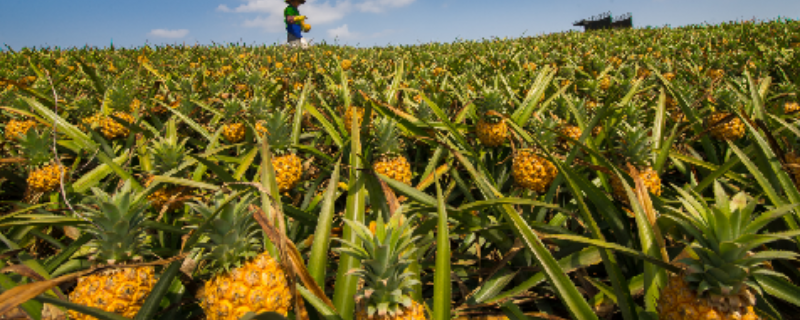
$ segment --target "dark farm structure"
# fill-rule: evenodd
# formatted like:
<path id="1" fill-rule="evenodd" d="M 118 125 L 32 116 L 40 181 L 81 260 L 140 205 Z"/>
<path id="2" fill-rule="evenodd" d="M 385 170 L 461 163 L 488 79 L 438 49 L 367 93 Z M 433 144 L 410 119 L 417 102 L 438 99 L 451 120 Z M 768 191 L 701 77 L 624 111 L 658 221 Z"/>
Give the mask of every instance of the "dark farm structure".
<path id="1" fill-rule="evenodd" d="M 585 31 L 604 29 L 613 29 L 632 28 L 632 13 L 627 13 L 617 17 L 613 17 L 609 11 L 589 18 L 574 22 L 573 26 L 583 26 Z"/>

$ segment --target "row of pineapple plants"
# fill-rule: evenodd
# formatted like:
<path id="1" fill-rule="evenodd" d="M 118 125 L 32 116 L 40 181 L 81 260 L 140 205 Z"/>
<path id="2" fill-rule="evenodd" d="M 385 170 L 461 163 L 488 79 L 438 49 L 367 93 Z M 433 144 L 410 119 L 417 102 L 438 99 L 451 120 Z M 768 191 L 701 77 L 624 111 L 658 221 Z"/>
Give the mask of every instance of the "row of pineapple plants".
<path id="1" fill-rule="evenodd" d="M 7 213 L 0 217 L 4 247 L 3 297 L 0 312 L 35 317 L 217 318 L 234 320 L 248 313 L 274 312 L 290 317 L 410 319 L 489 316 L 504 313 L 511 317 L 712 319 L 789 317 L 797 302 L 794 205 L 800 201 L 795 183 L 796 146 L 796 23 L 728 24 L 714 27 L 556 34 L 542 37 L 376 49 L 342 48 L 322 45 L 303 51 L 272 47 L 161 47 L 132 50 L 27 50 L 2 54 L 3 108 L 5 116 L 3 194 Z"/>

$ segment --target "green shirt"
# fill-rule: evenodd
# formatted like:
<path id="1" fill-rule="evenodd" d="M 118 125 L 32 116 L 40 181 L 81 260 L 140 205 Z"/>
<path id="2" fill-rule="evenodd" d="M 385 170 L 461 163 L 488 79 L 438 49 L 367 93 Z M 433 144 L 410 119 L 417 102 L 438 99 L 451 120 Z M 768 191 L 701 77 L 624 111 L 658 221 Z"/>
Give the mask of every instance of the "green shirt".
<path id="1" fill-rule="evenodd" d="M 299 16 L 300 14 L 297 8 L 290 5 L 285 8 L 284 13 L 284 19 L 285 25 L 288 29 L 289 24 L 287 20 L 289 16 Z"/>

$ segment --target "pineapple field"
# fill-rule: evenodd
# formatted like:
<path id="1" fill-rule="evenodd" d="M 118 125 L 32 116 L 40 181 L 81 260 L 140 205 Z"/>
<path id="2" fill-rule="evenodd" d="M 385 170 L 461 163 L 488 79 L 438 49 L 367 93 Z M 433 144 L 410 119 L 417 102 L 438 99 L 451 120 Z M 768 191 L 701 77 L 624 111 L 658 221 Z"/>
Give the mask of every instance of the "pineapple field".
<path id="1" fill-rule="evenodd" d="M 146 46 L 138 48 L 29 48 L 0 51 L 0 319 L 547 319 L 797 319 L 800 312 L 800 58 L 800 22 L 777 20 L 665 28 L 565 32 L 534 37 L 364 48 L 319 44 L 305 50 L 280 46 Z"/>

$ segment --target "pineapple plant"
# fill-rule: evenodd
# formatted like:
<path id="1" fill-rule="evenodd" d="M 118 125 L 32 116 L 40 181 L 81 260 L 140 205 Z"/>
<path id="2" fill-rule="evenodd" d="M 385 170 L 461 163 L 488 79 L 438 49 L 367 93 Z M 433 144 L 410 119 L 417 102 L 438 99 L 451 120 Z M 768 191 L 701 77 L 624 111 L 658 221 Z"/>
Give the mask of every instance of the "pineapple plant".
<path id="1" fill-rule="evenodd" d="M 508 137 L 508 127 L 504 120 L 507 107 L 498 90 L 488 89 L 483 92 L 482 98 L 478 104 L 478 115 L 479 119 L 476 130 L 478 138 L 482 145 L 489 147 L 496 147 L 502 145 Z"/>
<path id="2" fill-rule="evenodd" d="M 548 160 L 538 154 L 534 148 L 526 147 L 523 141 L 523 149 L 517 149 L 514 153 L 512 167 L 512 175 L 517 186 L 525 189 L 532 190 L 538 193 L 544 193 L 558 174 L 558 170 L 555 165 Z M 537 133 L 540 140 L 546 145 L 552 145 L 555 141 L 555 134 L 552 130 L 556 125 L 555 120 L 547 119 L 542 124 Z"/>
<path id="3" fill-rule="evenodd" d="M 291 122 L 288 115 L 282 112 L 276 112 L 268 116 L 264 127 L 266 131 L 266 137 L 273 152 L 272 164 L 275 171 L 275 176 L 278 186 L 279 192 L 284 193 L 294 188 L 301 180 L 303 172 L 302 161 L 291 147 L 291 139 L 292 133 L 290 125 Z"/>
<path id="4" fill-rule="evenodd" d="M 761 318 L 753 311 L 756 303 L 754 274 L 764 273 L 783 276 L 774 270 L 767 270 L 771 260 L 781 257 L 792 259 L 797 257 L 796 253 L 767 250 L 754 253 L 754 249 L 762 247 L 766 243 L 779 240 L 783 237 L 759 233 L 769 222 L 779 218 L 780 214 L 763 213 L 757 215 L 758 202 L 742 191 L 731 197 L 725 192 L 719 182 L 714 183 L 715 202 L 712 206 L 701 197 L 690 194 L 677 187 L 675 189 L 681 194 L 680 199 L 686 208 L 679 210 L 673 208 L 667 217 L 678 222 L 677 226 L 686 234 L 695 238 L 687 246 L 696 255 L 679 261 L 685 265 L 682 273 L 671 277 L 667 285 L 661 292 L 658 304 L 659 319 L 672 320 L 715 319 L 737 319 L 748 320 Z M 754 235 L 758 235 L 760 240 L 755 242 L 751 240 Z"/>
<path id="5" fill-rule="evenodd" d="M 344 245 L 340 248 L 334 249 L 343 254 L 350 255 L 362 261 L 362 268 L 351 272 L 363 280 L 363 286 L 357 291 L 355 320 L 421 320 L 426 319 L 424 305 L 412 299 L 413 287 L 419 282 L 408 268 L 419 249 L 415 244 L 420 240 L 421 236 L 413 236 L 413 230 L 411 221 L 402 222 L 403 214 L 394 214 L 388 224 L 384 224 L 383 218 L 379 216 L 374 233 L 364 224 L 346 219 L 343 220 L 353 228 L 363 242 L 361 246 L 357 246 L 349 242 L 339 239 Z"/>
<path id="6" fill-rule="evenodd" d="M 202 258 L 206 260 L 211 271 L 211 276 L 203 285 L 200 305 L 209 320 L 223 319 L 238 319 L 248 312 L 256 313 L 273 312 L 286 316 L 291 308 L 292 298 L 285 270 L 268 252 L 263 250 L 258 224 L 249 212 L 248 207 L 252 201 L 247 197 L 226 203 L 224 194 L 216 193 L 210 206 L 199 202 L 190 205 L 202 219 L 212 219 L 210 227 L 204 231 L 208 237 L 208 242 L 200 245 L 208 250 Z M 215 216 L 216 211 L 220 212 Z"/>
<path id="7" fill-rule="evenodd" d="M 375 153 L 377 159 L 373 164 L 373 169 L 376 173 L 384 175 L 390 178 L 410 185 L 412 176 L 411 166 L 405 156 L 400 153 L 402 151 L 396 126 L 392 120 L 387 118 L 383 118 L 377 121 L 375 128 L 376 132 L 376 142 L 378 147 Z"/>
<path id="8" fill-rule="evenodd" d="M 91 261 L 97 265 L 122 265 L 139 262 L 150 254 L 146 230 L 144 223 L 148 221 L 146 207 L 140 202 L 135 202 L 136 195 L 132 190 L 129 180 L 123 186 L 119 192 L 111 196 L 97 188 L 93 189 L 94 197 L 90 199 L 90 205 L 85 206 L 84 214 L 92 220 L 83 230 L 95 237 L 87 246 L 92 250 Z M 108 269 L 79 278 L 76 286 L 69 296 L 71 302 L 119 314 L 132 319 L 138 312 L 157 281 L 154 267 L 149 266 Z M 94 319 L 94 317 L 69 310 L 70 319 Z"/>
<path id="9" fill-rule="evenodd" d="M 246 133 L 246 127 L 244 123 L 238 122 L 238 115 L 242 109 L 242 101 L 236 99 L 225 100 L 224 109 L 225 118 L 230 120 L 229 122 L 222 126 L 222 134 L 230 143 L 238 143 L 244 140 Z"/>
<path id="10" fill-rule="evenodd" d="M 160 175 L 169 174 L 174 175 L 178 174 L 179 168 L 187 152 L 185 145 L 188 139 L 184 137 L 183 141 L 179 141 L 175 120 L 170 120 L 166 125 L 166 131 L 164 136 L 159 137 L 148 147 L 149 155 L 144 155 L 151 157 L 152 161 L 148 163 L 149 168 L 144 168 L 150 173 L 144 184 L 146 188 L 151 186 L 155 175 Z M 166 210 L 171 211 L 183 208 L 184 204 L 183 197 L 185 193 L 185 188 L 180 186 L 158 188 L 146 197 L 152 206 L 158 210 L 162 210 L 166 204 Z"/>
<path id="11" fill-rule="evenodd" d="M 26 134 L 18 136 L 21 149 L 29 165 L 32 169 L 26 179 L 28 186 L 26 192 L 27 195 L 39 194 L 49 192 L 55 190 L 66 178 L 69 168 L 56 162 L 50 148 L 51 139 L 50 138 L 51 134 L 48 130 L 41 134 L 35 129 L 28 130 Z"/>
<path id="12" fill-rule="evenodd" d="M 652 139 L 649 130 L 638 126 L 635 127 L 628 125 L 620 131 L 615 148 L 615 153 L 621 156 L 617 162 L 619 167 L 625 168 L 625 172 L 632 176 L 634 172 L 627 168 L 626 164 L 630 164 L 634 166 L 648 191 L 652 194 L 657 196 L 661 196 L 661 179 L 657 172 L 652 168 L 650 160 Z M 630 205 L 628 197 L 622 181 L 617 175 L 612 175 L 611 183 L 614 197 L 621 202 L 627 205 Z"/>

